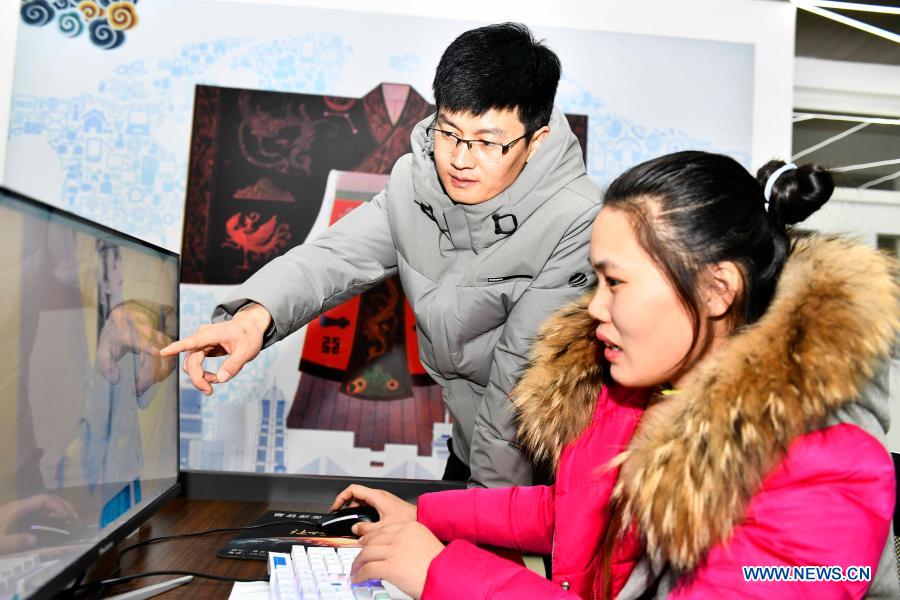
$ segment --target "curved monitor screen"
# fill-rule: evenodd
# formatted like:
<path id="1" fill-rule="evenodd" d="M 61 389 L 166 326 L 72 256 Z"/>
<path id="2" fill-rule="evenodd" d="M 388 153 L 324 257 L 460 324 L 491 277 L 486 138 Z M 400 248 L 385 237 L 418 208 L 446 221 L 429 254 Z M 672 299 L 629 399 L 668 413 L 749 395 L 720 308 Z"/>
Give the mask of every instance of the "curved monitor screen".
<path id="1" fill-rule="evenodd" d="M 160 357 L 157 350 L 177 337 L 178 256 L 0 189 L 0 428 L 0 598 L 27 597 L 75 562 L 115 530 L 176 484 L 178 472 L 178 420 L 176 359 Z"/>

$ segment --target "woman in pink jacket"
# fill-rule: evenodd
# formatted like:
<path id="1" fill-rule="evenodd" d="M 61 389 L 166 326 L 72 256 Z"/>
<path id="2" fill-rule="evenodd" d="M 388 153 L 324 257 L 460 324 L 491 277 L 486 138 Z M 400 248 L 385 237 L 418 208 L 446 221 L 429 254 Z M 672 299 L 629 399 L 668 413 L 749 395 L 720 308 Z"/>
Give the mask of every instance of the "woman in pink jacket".
<path id="1" fill-rule="evenodd" d="M 755 179 L 731 158 L 700 152 L 680 152 L 637 165 L 612 183 L 592 231 L 591 260 L 600 280 L 594 295 L 553 315 L 534 344 L 531 364 L 513 394 L 523 448 L 554 469 L 554 485 L 454 491 L 421 496 L 417 508 L 383 491 L 351 486 L 334 503 L 367 502 L 380 510 L 380 522 L 361 526 L 363 550 L 354 566 L 354 579 L 387 578 L 415 597 L 432 598 L 740 598 L 900 598 L 896 566 L 890 542 L 895 490 L 893 464 L 881 440 L 888 421 L 887 396 L 872 382 L 889 357 L 900 326 L 900 293 L 892 260 L 859 243 L 835 237 L 788 234 L 788 226 L 803 220 L 830 198 L 834 183 L 822 168 L 769 162 Z M 477 546 L 498 546 L 552 556 L 552 581 Z"/>

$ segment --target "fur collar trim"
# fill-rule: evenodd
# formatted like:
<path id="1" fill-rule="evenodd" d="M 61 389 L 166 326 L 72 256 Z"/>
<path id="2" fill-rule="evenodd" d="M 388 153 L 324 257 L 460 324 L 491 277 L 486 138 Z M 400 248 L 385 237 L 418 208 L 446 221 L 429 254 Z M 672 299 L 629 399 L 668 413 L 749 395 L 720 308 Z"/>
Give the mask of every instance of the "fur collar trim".
<path id="1" fill-rule="evenodd" d="M 653 404 L 646 411 L 628 449 L 613 462 L 621 468 L 613 499 L 627 522 L 637 521 L 651 557 L 661 553 L 675 569 L 684 572 L 694 569 L 711 546 L 728 537 L 766 473 L 776 466 L 792 439 L 823 426 L 830 413 L 858 400 L 864 387 L 888 358 L 900 328 L 900 288 L 896 262 L 863 244 L 842 238 L 813 235 L 795 239 L 769 311 L 756 323 L 734 335 L 679 394 Z M 586 312 L 589 294 L 554 314 L 543 326 L 533 346 L 531 364 L 511 396 L 518 415 L 520 442 L 536 461 L 548 461 L 555 471 L 561 449 L 590 424 L 604 375 L 599 343 L 594 336 L 595 324 Z"/>

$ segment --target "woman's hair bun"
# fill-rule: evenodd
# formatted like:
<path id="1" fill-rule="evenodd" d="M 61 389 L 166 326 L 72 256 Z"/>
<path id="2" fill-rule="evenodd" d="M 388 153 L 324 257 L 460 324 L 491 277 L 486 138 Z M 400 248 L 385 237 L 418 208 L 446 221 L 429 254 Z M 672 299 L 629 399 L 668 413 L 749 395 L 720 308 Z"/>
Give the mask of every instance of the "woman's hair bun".
<path id="1" fill-rule="evenodd" d="M 783 224 L 790 225 L 802 222 L 826 203 L 834 191 L 834 182 L 828 170 L 818 164 L 803 164 L 794 169 L 782 172 L 773 183 L 769 200 L 769 212 L 776 215 Z M 764 190 L 770 176 L 787 163 L 777 160 L 768 162 L 757 171 L 757 179 Z"/>

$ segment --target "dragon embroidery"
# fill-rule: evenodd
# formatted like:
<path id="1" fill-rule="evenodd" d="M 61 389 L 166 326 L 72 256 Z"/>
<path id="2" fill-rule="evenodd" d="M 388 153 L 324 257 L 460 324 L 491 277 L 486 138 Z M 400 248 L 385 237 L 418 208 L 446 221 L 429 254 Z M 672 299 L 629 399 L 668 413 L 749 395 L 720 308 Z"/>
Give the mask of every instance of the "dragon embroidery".
<path id="1" fill-rule="evenodd" d="M 380 290 L 384 293 L 376 295 L 372 298 L 374 311 L 363 318 L 364 335 L 370 345 L 368 349 L 368 360 L 370 361 L 385 354 L 392 344 L 392 339 L 399 324 L 397 319 L 396 311 L 398 303 L 401 299 L 396 281 L 388 278 Z"/>
<path id="2" fill-rule="evenodd" d="M 252 164 L 263 168 L 272 169 L 284 175 L 296 170 L 311 174 L 311 159 L 308 153 L 316 136 L 315 127 L 316 122 L 308 116 L 304 104 L 296 105 L 283 97 L 280 106 L 265 107 L 254 101 L 249 93 L 241 92 L 238 102 L 241 118 L 238 133 L 238 140 L 241 152 L 245 159 Z"/>

